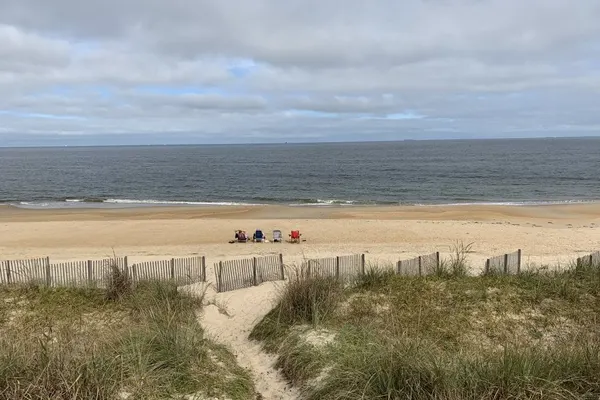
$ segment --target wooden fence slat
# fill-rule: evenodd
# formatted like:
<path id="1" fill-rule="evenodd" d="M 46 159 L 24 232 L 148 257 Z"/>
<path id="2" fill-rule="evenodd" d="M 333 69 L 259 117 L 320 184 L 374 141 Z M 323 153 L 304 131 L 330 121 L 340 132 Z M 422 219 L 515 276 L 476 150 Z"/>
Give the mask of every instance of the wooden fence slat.
<path id="1" fill-rule="evenodd" d="M 46 257 L 45 269 L 46 285 L 47 287 L 51 287 L 52 283 L 52 279 L 50 267 L 50 262 L 49 257 Z"/>
<path id="2" fill-rule="evenodd" d="M 10 284 L 12 283 L 11 265 L 11 261 L 6 261 L 6 273 L 7 283 Z"/>
<path id="3" fill-rule="evenodd" d="M 8 284 L 7 280 L 6 279 L 6 265 L 5 261 L 1 261 L 0 259 L 0 284 L 4 284 L 2 285 Z"/>
<path id="4" fill-rule="evenodd" d="M 219 287 L 218 291 L 221 292 L 223 291 L 223 287 L 222 276 L 221 277 L 222 271 L 222 262 L 219 262 L 218 271 L 218 281 Z"/>

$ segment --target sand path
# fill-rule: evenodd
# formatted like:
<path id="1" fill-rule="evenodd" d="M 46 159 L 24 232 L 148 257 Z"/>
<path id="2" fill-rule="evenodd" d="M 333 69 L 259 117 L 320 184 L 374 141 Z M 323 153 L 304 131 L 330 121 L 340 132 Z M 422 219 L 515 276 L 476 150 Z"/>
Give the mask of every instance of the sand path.
<path id="1" fill-rule="evenodd" d="M 247 339 L 255 324 L 261 320 L 272 308 L 279 286 L 283 283 L 265 283 L 258 286 L 240 290 L 233 292 L 217 293 L 211 288 L 207 289 L 206 297 L 209 302 L 216 302 L 205 307 L 201 319 L 201 323 L 210 337 L 231 349 L 236 357 L 239 365 L 251 371 L 257 393 L 265 400 L 292 400 L 300 398 L 298 391 L 289 385 L 279 371 L 274 368 L 276 357 L 263 351 L 260 343 Z"/>

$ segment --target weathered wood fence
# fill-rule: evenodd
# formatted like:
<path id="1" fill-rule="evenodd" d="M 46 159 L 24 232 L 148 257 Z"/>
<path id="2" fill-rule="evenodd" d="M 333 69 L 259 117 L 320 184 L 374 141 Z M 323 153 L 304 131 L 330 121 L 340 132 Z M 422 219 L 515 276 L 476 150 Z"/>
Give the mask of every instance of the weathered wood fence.
<path id="1" fill-rule="evenodd" d="M 411 276 L 424 276 L 434 274 L 440 267 L 440 256 L 439 252 L 419 256 L 411 259 L 398 261 L 396 267 L 396 272 L 398 275 Z"/>
<path id="2" fill-rule="evenodd" d="M 485 270 L 484 270 L 486 274 L 519 274 L 521 270 L 521 265 L 522 253 L 520 249 L 512 253 L 509 253 L 493 257 L 486 260 L 485 266 Z"/>
<path id="3" fill-rule="evenodd" d="M 141 262 L 129 265 L 126 257 L 52 263 L 48 257 L 24 260 L 8 260 L 0 261 L 0 285 L 23 284 L 45 285 L 49 287 L 106 287 L 109 277 L 115 266 L 130 277 L 135 282 L 150 280 L 174 281 L 177 285 L 184 285 L 207 281 L 206 260 L 203 256 L 182 258 L 173 258 L 165 260 Z M 285 280 L 286 276 L 282 253 L 270 256 L 224 261 L 215 264 L 217 292 L 229 291 L 258 285 L 267 281 Z M 357 254 L 343 256 L 305 260 L 302 264 L 301 272 L 307 276 L 334 277 L 338 279 L 350 280 L 365 273 L 365 254 Z M 396 274 L 406 276 L 425 276 L 435 274 L 440 268 L 440 253 L 436 252 L 410 259 L 398 261 L 396 265 Z M 522 253 L 520 249 L 514 252 L 492 257 L 486 260 L 484 273 L 489 274 L 517 274 L 521 272 Z M 587 265 L 600 266 L 600 251 L 577 258 L 577 265 Z"/>
<path id="4" fill-rule="evenodd" d="M 75 261 L 51 264 L 49 258 L 47 258 L 48 265 L 47 270 L 47 278 L 45 282 L 37 280 L 29 280 L 33 283 L 43 284 L 53 287 L 97 287 L 101 288 L 106 287 L 113 267 L 117 267 L 121 271 L 127 272 L 128 261 L 126 256 L 117 258 L 110 258 L 98 260 L 91 260 Z"/>
<path id="5" fill-rule="evenodd" d="M 0 284 L 30 284 L 45 285 L 49 287 L 70 286 L 91 286 L 104 287 L 109 276 L 112 266 L 116 266 L 121 270 L 126 270 L 127 266 L 127 257 L 96 260 L 66 262 L 62 263 L 51 263 L 49 257 L 25 260 L 10 260 L 0 261 Z"/>
<path id="6" fill-rule="evenodd" d="M 36 258 L 38 259 L 20 260 L 12 260 L 0 261 L 0 284 L 9 284 L 28 283 L 32 281 L 44 282 L 48 282 L 50 278 L 49 262 L 49 258 Z"/>
<path id="7" fill-rule="evenodd" d="M 215 264 L 215 270 L 217 289 L 218 292 L 228 291 L 245 288 L 258 285 L 264 282 L 270 281 L 285 280 L 285 268 L 282 254 L 269 256 L 223 261 Z"/>
<path id="8" fill-rule="evenodd" d="M 170 281 L 174 282 L 178 285 L 187 285 L 206 281 L 206 260 L 204 256 L 199 257 L 177 258 L 172 258 L 167 260 L 151 261 L 136 263 L 131 266 L 129 272 L 133 282 L 147 281 L 152 280 Z"/>
<path id="9" fill-rule="evenodd" d="M 0 284 L 6 285 L 17 284 L 31 284 L 44 285 L 50 287 L 106 287 L 114 267 L 131 277 L 134 282 L 145 280 L 171 280 L 180 285 L 206 281 L 205 262 L 205 257 L 192 257 L 140 263 L 129 266 L 127 257 L 110 258 L 97 260 L 87 260 L 51 263 L 49 257 L 26 260 L 12 260 L 0 261 Z"/>
<path id="10" fill-rule="evenodd" d="M 599 266 L 600 268 L 600 251 L 595 252 L 588 255 L 577 258 L 577 266 Z"/>
<path id="11" fill-rule="evenodd" d="M 303 262 L 302 270 L 306 273 L 307 276 L 334 277 L 339 279 L 348 280 L 364 274 L 365 272 L 365 254 L 357 254 L 355 255 L 350 255 L 316 259 L 309 259 Z"/>

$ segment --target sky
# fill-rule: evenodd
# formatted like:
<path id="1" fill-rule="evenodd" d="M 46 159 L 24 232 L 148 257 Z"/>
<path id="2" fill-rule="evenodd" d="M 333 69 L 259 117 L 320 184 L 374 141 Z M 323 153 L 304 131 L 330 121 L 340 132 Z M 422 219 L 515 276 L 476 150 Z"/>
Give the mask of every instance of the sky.
<path id="1" fill-rule="evenodd" d="M 0 146 L 69 145 L 355 141 L 418 139 L 600 136 L 600 0 L 253 0 L 0 0 Z"/>

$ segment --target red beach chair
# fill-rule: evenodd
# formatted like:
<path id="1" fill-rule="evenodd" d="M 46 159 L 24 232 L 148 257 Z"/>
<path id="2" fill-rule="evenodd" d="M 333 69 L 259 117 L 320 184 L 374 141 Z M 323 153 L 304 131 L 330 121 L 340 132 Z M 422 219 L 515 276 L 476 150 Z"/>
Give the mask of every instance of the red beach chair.
<path id="1" fill-rule="evenodd" d="M 300 243 L 301 239 L 301 235 L 302 236 L 299 230 L 292 230 L 289 236 L 290 236 L 290 243 Z"/>

